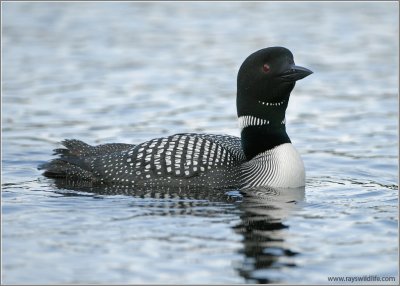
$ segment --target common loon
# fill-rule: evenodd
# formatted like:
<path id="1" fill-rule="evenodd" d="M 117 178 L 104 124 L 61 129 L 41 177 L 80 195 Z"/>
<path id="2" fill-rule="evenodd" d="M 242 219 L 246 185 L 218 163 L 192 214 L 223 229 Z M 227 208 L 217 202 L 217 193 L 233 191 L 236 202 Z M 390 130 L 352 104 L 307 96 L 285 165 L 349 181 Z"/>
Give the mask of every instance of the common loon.
<path id="1" fill-rule="evenodd" d="M 55 149 L 53 154 L 59 157 L 41 165 L 38 169 L 45 169 L 43 175 L 48 177 L 80 180 L 103 184 L 128 185 L 133 187 L 184 186 L 220 188 L 247 188 L 261 186 L 284 188 L 293 188 L 305 186 L 305 169 L 301 158 L 291 143 L 285 127 L 285 113 L 295 82 L 313 73 L 308 69 L 295 65 L 292 53 L 288 49 L 281 47 L 268 47 L 255 52 L 246 58 L 239 70 L 237 80 L 237 112 L 242 138 L 226 135 L 184 133 L 153 139 L 137 145 L 115 143 L 92 146 L 78 140 L 65 140 L 61 142 L 66 148 Z"/>

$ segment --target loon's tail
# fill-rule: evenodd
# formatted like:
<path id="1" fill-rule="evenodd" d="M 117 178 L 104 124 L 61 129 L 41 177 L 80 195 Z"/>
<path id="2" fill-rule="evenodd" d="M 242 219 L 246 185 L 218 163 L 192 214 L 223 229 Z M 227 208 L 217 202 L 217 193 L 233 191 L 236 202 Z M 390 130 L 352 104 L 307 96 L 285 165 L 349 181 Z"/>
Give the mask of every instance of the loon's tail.
<path id="1" fill-rule="evenodd" d="M 70 140 L 63 140 L 61 143 L 65 148 L 54 149 L 53 155 L 58 155 L 59 157 L 42 164 L 37 168 L 40 170 L 45 170 L 42 175 L 52 178 L 73 178 L 83 180 L 94 180 L 95 178 L 92 168 L 92 163 L 96 158 L 116 152 L 123 151 L 134 146 L 135 145 L 121 143 L 111 144 L 104 144 L 96 146 L 92 146 L 79 140 L 72 139 Z"/>

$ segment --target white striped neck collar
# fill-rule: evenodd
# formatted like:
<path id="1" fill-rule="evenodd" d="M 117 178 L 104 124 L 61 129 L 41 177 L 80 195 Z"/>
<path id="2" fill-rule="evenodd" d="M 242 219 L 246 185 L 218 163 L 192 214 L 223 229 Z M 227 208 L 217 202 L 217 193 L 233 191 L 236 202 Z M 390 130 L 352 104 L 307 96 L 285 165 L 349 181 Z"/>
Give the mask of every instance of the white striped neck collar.
<path id="1" fill-rule="evenodd" d="M 270 120 L 259 118 L 254 116 L 246 115 L 245 116 L 241 116 L 238 118 L 239 122 L 239 127 L 241 131 L 245 128 L 251 126 L 267 126 L 271 124 Z M 284 118 L 280 123 L 281 125 L 285 125 L 286 123 L 286 118 Z"/>

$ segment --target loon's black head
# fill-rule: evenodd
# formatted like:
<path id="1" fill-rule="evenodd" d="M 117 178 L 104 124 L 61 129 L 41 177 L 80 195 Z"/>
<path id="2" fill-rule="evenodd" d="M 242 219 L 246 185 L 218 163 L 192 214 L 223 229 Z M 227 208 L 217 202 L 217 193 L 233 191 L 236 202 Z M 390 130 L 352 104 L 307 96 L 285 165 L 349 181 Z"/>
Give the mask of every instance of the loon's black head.
<path id="1" fill-rule="evenodd" d="M 265 114 L 269 110 L 265 110 L 262 105 L 272 106 L 284 112 L 286 109 L 290 94 L 295 85 L 295 82 L 313 73 L 308 69 L 295 65 L 292 52 L 284 47 L 268 47 L 260 50 L 248 56 L 239 69 L 237 81 L 237 102 L 238 116 L 249 115 L 265 118 Z"/>
<path id="2" fill-rule="evenodd" d="M 270 47 L 258 51 L 250 55 L 243 63 L 238 72 L 237 87 L 237 110 L 241 132 L 242 147 L 247 159 L 250 159 L 260 153 L 273 148 L 278 145 L 291 142 L 289 137 L 286 132 L 285 121 L 285 114 L 291 92 L 295 86 L 295 82 L 311 74 L 311 70 L 295 65 L 292 53 L 288 49 L 281 47 Z"/>

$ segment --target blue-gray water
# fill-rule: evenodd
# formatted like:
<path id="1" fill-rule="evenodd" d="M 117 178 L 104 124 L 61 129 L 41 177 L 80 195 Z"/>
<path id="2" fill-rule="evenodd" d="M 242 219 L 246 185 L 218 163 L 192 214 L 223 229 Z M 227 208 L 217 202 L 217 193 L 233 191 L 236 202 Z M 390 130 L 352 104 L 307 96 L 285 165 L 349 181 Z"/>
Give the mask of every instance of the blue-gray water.
<path id="1" fill-rule="evenodd" d="M 398 171 L 397 165 L 398 131 L 398 4 L 393 2 L 337 3 L 322 2 L 184 3 L 18 3 L 2 2 L 2 13 L 2 271 L 2 283 L 328 283 L 328 276 L 395 276 L 398 284 Z M 306 190 L 259 190 L 245 196 L 233 191 L 221 194 L 199 193 L 164 194 L 163 190 L 126 195 L 100 192 L 92 193 L 60 186 L 41 176 L 36 166 L 51 158 L 52 151 L 63 138 L 77 138 L 92 144 L 115 142 L 137 143 L 154 137 L 189 131 L 239 135 L 235 108 L 236 73 L 243 60 L 251 53 L 261 48 L 278 45 L 288 47 L 294 54 L 296 63 L 311 68 L 315 74 L 297 83 L 287 113 L 287 129 L 292 141 L 303 157 L 307 172 Z"/>

